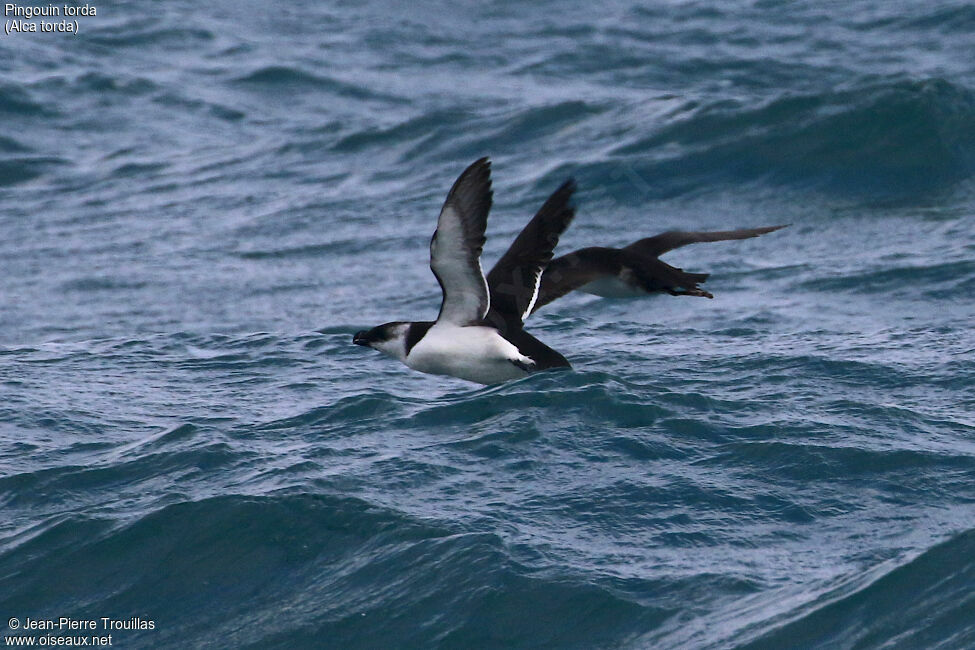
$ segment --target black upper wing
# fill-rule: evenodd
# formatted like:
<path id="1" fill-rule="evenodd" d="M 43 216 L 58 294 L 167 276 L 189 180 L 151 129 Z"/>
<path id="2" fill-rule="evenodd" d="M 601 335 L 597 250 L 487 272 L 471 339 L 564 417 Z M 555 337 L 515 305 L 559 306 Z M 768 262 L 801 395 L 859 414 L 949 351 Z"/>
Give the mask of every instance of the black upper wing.
<path id="1" fill-rule="evenodd" d="M 518 236 L 488 274 L 487 281 L 490 289 L 491 309 L 487 319 L 496 325 L 516 329 L 522 326 L 523 321 L 536 305 L 543 272 L 552 259 L 554 249 L 561 235 L 572 221 L 576 210 L 571 204 L 571 197 L 576 188 L 575 180 L 569 179 L 552 194 Z"/>
<path id="2" fill-rule="evenodd" d="M 720 231 L 699 232 L 670 231 L 651 237 L 639 240 L 627 246 L 623 250 L 636 252 L 642 255 L 656 257 L 676 248 L 694 243 L 744 239 L 754 237 L 786 227 L 786 225 L 775 225 L 777 226 Z"/>

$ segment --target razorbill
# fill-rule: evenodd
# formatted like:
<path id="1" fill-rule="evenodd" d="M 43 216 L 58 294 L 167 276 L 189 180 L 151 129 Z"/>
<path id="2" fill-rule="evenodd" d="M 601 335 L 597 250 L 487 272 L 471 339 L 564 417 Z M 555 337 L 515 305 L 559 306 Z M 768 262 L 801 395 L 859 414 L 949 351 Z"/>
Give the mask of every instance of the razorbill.
<path id="1" fill-rule="evenodd" d="M 549 198 L 485 278 L 480 262 L 488 213 L 492 204 L 490 161 L 483 157 L 471 165 L 460 175 L 450 190 L 444 203 L 430 245 L 430 266 L 442 289 L 442 304 L 436 321 L 386 323 L 354 335 L 353 343 L 372 348 L 397 359 L 412 369 L 427 373 L 452 376 L 483 384 L 497 383 L 521 377 L 535 371 L 571 366 L 564 357 L 523 330 L 523 320 L 534 308 L 544 267 L 550 261 L 559 238 L 574 217 L 574 209 L 569 203 L 576 184 L 570 179 Z"/>
<path id="2" fill-rule="evenodd" d="M 551 260 L 544 272 L 533 308 L 534 310 L 574 290 L 604 297 L 633 297 L 656 293 L 714 298 L 712 294 L 699 287 L 710 275 L 706 273 L 690 273 L 663 262 L 657 257 L 673 249 L 694 243 L 742 239 L 754 237 L 780 229 L 786 225 L 766 227 L 704 232 L 669 231 L 652 237 L 641 239 L 623 248 L 593 247 L 584 248 Z"/>

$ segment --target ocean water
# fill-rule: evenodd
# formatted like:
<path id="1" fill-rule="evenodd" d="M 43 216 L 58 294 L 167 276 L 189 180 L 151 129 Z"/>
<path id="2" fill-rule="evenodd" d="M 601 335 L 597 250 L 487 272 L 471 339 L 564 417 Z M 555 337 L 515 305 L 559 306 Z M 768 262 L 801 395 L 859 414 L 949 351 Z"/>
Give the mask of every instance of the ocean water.
<path id="1" fill-rule="evenodd" d="M 975 644 L 975 11 L 967 1 L 745 2 L 422 2 L 405 11 L 382 2 L 210 2 L 121 0 L 78 19 L 78 33 L 0 34 L 0 637 L 11 639 L 95 635 L 70 629 L 24 631 L 28 621 L 93 620 L 122 648 L 973 648 Z M 661 297 L 618 301 L 571 294 L 533 315 L 528 330 L 572 360 L 574 368 L 489 387 L 421 374 L 350 342 L 353 332 L 389 320 L 433 318 L 440 300 L 426 250 L 445 191 L 467 163 L 492 156 L 495 200 L 483 259 L 489 268 L 549 193 L 570 175 L 579 181 L 577 218 L 558 249 L 619 245 L 672 228 L 715 229 L 788 223 L 792 226 L 756 239 L 690 246 L 664 258 L 690 271 L 710 272 L 711 299 Z"/>

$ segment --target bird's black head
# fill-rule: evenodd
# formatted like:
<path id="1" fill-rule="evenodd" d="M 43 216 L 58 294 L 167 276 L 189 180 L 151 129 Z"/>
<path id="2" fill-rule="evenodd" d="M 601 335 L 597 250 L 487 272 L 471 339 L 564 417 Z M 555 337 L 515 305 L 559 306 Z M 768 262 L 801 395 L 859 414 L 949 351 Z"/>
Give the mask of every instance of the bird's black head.
<path id="1" fill-rule="evenodd" d="M 371 334 L 374 330 L 364 330 L 356 333 L 353 337 L 353 344 L 358 345 L 370 347 L 373 339 Z"/>
<path id="2" fill-rule="evenodd" d="M 401 360 L 406 357 L 405 340 L 409 324 L 405 322 L 391 322 L 374 327 L 369 330 L 364 330 L 356 333 L 353 338 L 354 344 L 372 348 Z"/>

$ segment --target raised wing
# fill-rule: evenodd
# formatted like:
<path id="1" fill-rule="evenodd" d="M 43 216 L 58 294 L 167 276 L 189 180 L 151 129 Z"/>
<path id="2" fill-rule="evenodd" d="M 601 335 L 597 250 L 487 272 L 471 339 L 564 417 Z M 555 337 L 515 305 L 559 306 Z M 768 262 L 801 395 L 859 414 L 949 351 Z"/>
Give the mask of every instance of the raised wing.
<path id="1" fill-rule="evenodd" d="M 502 321 L 509 327 L 519 328 L 536 303 L 543 271 L 552 259 L 554 249 L 561 235 L 572 221 L 576 209 L 569 203 L 576 186 L 574 180 L 569 179 L 551 195 L 487 275 L 491 301 L 491 312 L 488 317 L 489 322 Z"/>
<path id="2" fill-rule="evenodd" d="M 480 263 L 480 257 L 485 240 L 486 221 L 492 202 L 490 163 L 487 158 L 481 158 L 466 169 L 457 179 L 449 192 L 442 208 L 430 247 L 430 266 L 442 289 L 443 299 L 437 322 L 465 325 L 482 320 L 487 313 L 490 305 L 489 291 Z"/>
<path id="3" fill-rule="evenodd" d="M 786 227 L 787 224 L 766 227 L 720 231 L 698 232 L 670 231 L 651 237 L 639 240 L 627 246 L 623 250 L 636 252 L 642 255 L 658 256 L 676 248 L 694 243 L 744 239 L 759 236 Z"/>

